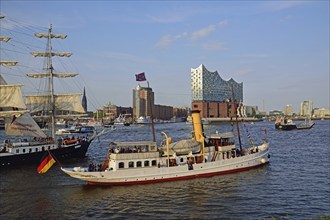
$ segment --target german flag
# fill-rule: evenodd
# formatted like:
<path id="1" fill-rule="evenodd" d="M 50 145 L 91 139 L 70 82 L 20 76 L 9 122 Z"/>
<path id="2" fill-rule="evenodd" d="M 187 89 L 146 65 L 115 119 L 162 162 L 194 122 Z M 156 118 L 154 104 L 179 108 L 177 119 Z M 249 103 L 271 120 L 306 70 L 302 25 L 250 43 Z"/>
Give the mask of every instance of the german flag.
<path id="1" fill-rule="evenodd" d="M 48 153 L 48 154 L 44 156 L 41 163 L 38 167 L 37 170 L 39 174 L 43 174 L 47 172 L 56 161 L 54 159 L 50 153 Z"/>

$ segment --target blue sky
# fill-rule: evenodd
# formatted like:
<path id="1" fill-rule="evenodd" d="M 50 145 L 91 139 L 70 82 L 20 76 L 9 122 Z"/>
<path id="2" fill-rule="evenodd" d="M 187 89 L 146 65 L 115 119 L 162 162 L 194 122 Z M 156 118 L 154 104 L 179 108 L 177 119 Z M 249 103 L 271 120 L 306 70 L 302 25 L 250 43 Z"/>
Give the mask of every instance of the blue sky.
<path id="1" fill-rule="evenodd" d="M 226 80 L 232 78 L 238 82 L 243 82 L 244 100 L 245 105 L 257 105 L 261 111 L 265 103 L 265 110 L 283 110 L 285 105 L 292 104 L 295 112 L 298 112 L 300 103 L 305 100 L 312 100 L 315 107 L 329 107 L 329 1 L 154 1 L 0 1 L 0 11 L 9 21 L 1 21 L 1 35 L 12 34 L 19 23 L 45 31 L 50 23 L 53 25 L 53 33 L 66 33 L 69 37 L 60 43 L 60 49 L 74 52 L 70 62 L 73 67 L 65 68 L 78 73 L 81 81 L 77 86 L 81 90 L 85 85 L 90 111 L 100 107 L 109 102 L 122 106 L 132 106 L 132 89 L 137 86 L 134 74 L 144 72 L 154 91 L 157 104 L 178 106 L 190 106 L 191 101 L 190 78 L 190 69 L 204 64 L 209 71 L 218 71 L 221 77 Z M 18 55 L 24 65 L 36 65 L 32 59 Z M 8 76 L 9 71 L 1 69 L 8 81 L 15 81 L 12 76 Z M 20 41 L 30 41 L 29 37 L 22 35 Z M 32 29 L 24 29 L 26 33 L 36 31 Z M 33 49 L 38 47 L 35 42 L 31 42 Z M 28 87 L 31 81 L 23 83 Z M 74 85 L 69 83 L 66 88 Z M 13 20 L 16 25 L 10 25 Z M 39 44 L 39 49 L 45 47 Z"/>

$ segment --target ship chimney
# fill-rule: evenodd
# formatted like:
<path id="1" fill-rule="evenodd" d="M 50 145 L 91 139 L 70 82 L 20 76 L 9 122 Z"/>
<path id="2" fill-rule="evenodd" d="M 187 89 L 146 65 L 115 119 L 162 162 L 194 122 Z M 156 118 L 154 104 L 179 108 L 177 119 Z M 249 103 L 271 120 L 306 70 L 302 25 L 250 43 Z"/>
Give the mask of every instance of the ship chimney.
<path id="1" fill-rule="evenodd" d="M 203 143 L 204 141 L 203 129 L 200 115 L 200 111 L 198 110 L 194 110 L 190 113 L 192 113 L 193 131 L 193 138 L 197 141 Z"/>

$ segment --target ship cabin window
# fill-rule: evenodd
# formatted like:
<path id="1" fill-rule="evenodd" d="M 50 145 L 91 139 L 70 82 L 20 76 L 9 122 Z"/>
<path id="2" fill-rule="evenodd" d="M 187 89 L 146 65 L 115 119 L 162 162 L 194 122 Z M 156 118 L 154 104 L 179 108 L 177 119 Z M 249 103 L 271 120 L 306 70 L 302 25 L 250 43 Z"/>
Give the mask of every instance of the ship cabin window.
<path id="1" fill-rule="evenodd" d="M 25 149 L 23 149 L 23 153 L 25 153 Z"/>
<path id="2" fill-rule="evenodd" d="M 52 146 L 48 146 L 48 151 L 51 147 Z"/>
<path id="3" fill-rule="evenodd" d="M 142 162 L 141 161 L 137 161 L 136 165 L 137 167 L 141 167 L 142 166 Z"/>
<path id="4" fill-rule="evenodd" d="M 148 167 L 149 165 L 149 161 L 144 161 L 144 167 Z"/>
<path id="5" fill-rule="evenodd" d="M 42 151 L 45 151 L 45 149 L 46 148 L 42 147 Z"/>
<path id="6" fill-rule="evenodd" d="M 38 152 L 38 148 L 35 148 L 35 152 Z"/>
<path id="7" fill-rule="evenodd" d="M 16 153 L 19 153 L 19 149 L 16 149 Z"/>
<path id="8" fill-rule="evenodd" d="M 184 162 L 184 158 L 180 158 L 180 162 L 183 163 Z"/>
<path id="9" fill-rule="evenodd" d="M 134 167 L 134 163 L 135 162 L 131 161 L 129 163 L 129 168 L 130 168 Z"/>
<path id="10" fill-rule="evenodd" d="M 32 152 L 32 148 L 30 148 L 29 151 L 30 154 Z"/>
<path id="11" fill-rule="evenodd" d="M 222 144 L 222 146 L 227 146 L 228 144 L 228 139 L 226 138 L 227 139 L 223 139 Z"/>
<path id="12" fill-rule="evenodd" d="M 157 162 L 156 160 L 152 160 L 152 166 L 156 166 Z"/>
<path id="13" fill-rule="evenodd" d="M 119 164 L 119 168 L 124 168 L 124 162 L 120 162 Z"/>

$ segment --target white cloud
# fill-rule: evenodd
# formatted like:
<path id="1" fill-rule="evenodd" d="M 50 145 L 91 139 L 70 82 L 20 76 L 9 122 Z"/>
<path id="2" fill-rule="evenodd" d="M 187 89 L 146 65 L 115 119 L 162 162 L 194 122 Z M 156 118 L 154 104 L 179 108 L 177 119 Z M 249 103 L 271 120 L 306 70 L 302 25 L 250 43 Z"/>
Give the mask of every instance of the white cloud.
<path id="1" fill-rule="evenodd" d="M 162 36 L 160 40 L 156 43 L 156 47 L 165 48 L 163 47 L 168 47 L 176 41 L 182 38 L 188 37 L 193 41 L 206 37 L 219 28 L 225 27 L 228 23 L 228 21 L 227 20 L 223 20 L 216 24 L 212 24 L 206 27 L 200 29 L 191 33 L 183 32 L 177 35 L 166 35 Z M 213 46 L 213 49 L 220 50 L 220 49 L 224 49 L 222 45 L 218 42 L 217 45 L 205 44 L 201 46 L 205 48 L 206 49 L 212 49 L 209 47 Z"/>
<path id="2" fill-rule="evenodd" d="M 193 40 L 197 40 L 199 39 L 207 36 L 216 30 L 216 25 L 208 25 L 210 26 L 201 29 L 192 33 L 191 38 Z"/>
<path id="3" fill-rule="evenodd" d="M 164 36 L 160 39 L 156 45 L 156 47 L 162 47 L 162 48 L 170 46 L 174 40 L 173 39 L 171 35 L 166 35 Z"/>
<path id="4" fill-rule="evenodd" d="M 163 36 L 156 45 L 156 47 L 160 47 L 162 48 L 170 46 L 173 42 L 185 37 L 188 35 L 186 32 L 183 32 L 179 34 L 174 36 L 168 35 Z"/>
<path id="5" fill-rule="evenodd" d="M 224 50 L 226 49 L 223 44 L 224 43 L 218 42 L 214 42 L 210 43 L 206 43 L 202 44 L 202 48 L 208 50 Z"/>
<path id="6" fill-rule="evenodd" d="M 206 27 L 200 29 L 196 31 L 191 34 L 191 39 L 193 40 L 197 40 L 201 38 L 203 38 L 209 35 L 213 32 L 218 28 L 220 28 L 225 27 L 228 23 L 227 19 L 216 24 L 212 24 Z"/>

